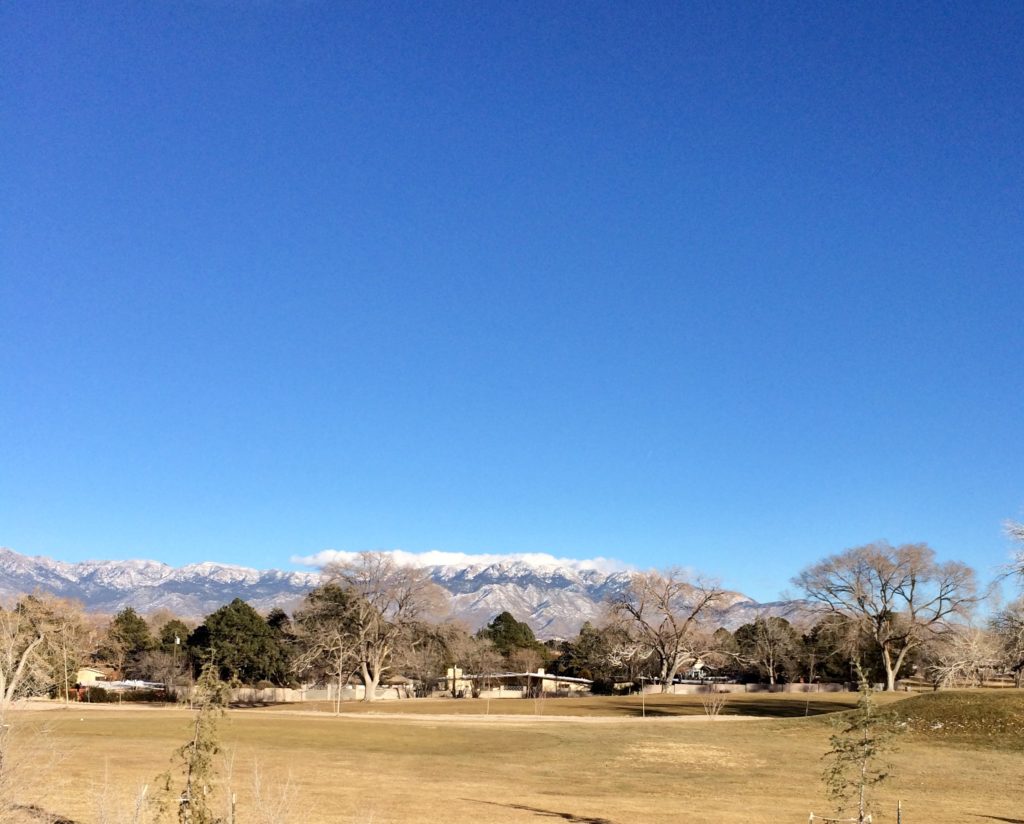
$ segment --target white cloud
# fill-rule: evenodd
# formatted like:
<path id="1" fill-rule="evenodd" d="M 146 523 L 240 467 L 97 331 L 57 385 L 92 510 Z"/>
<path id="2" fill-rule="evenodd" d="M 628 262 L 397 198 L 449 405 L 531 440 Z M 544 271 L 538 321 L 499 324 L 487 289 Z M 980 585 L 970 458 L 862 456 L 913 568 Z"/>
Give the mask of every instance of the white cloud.
<path id="1" fill-rule="evenodd" d="M 434 550 L 417 553 L 400 550 L 389 550 L 384 553 L 390 555 L 400 565 L 420 567 L 444 566 L 463 567 L 501 563 L 522 563 L 538 569 L 567 568 L 579 571 L 594 570 L 607 574 L 615 572 L 631 570 L 631 566 L 618 560 L 600 557 L 588 559 L 560 558 L 544 553 L 473 554 Z M 290 557 L 293 563 L 316 567 L 322 567 L 330 563 L 343 563 L 353 561 L 360 553 L 327 549 L 311 555 Z"/>

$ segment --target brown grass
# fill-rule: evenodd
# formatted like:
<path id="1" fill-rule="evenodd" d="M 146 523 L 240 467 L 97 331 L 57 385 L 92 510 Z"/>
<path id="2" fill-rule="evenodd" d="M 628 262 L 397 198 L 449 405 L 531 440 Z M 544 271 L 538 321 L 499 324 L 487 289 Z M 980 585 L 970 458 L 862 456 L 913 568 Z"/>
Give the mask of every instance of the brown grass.
<path id="1" fill-rule="evenodd" d="M 706 716 L 702 695 L 673 695 L 649 694 L 642 701 L 641 696 L 564 698 L 546 699 L 542 702 L 518 698 L 494 699 L 452 699 L 448 698 L 342 703 L 342 714 L 431 715 L 480 716 L 486 715 L 596 717 L 638 718 L 642 717 Z M 857 692 L 800 694 L 784 693 L 731 693 L 721 715 L 735 715 L 765 717 L 798 717 L 828 713 L 856 707 Z M 280 704 L 260 708 L 263 712 L 296 711 L 334 713 L 334 702 L 307 702 L 300 704 Z M 903 692 L 878 695 L 880 702 L 886 703 L 908 697 Z"/>
<path id="2" fill-rule="evenodd" d="M 727 722 L 681 716 L 703 714 L 698 696 L 649 696 L 648 705 L 661 713 L 639 720 L 633 699 L 548 700 L 542 717 L 531 717 L 532 701 L 502 700 L 502 715 L 519 712 L 519 717 L 457 717 L 474 709 L 475 701 L 397 702 L 367 708 L 350 706 L 337 718 L 327 713 L 295 714 L 268 709 L 232 711 L 223 723 L 223 739 L 233 755 L 232 783 L 238 794 L 239 824 L 254 820 L 250 790 L 253 761 L 259 761 L 263 789 L 290 784 L 292 821 L 311 824 L 451 821 L 540 823 L 550 820 L 603 824 L 658 823 L 771 824 L 806 821 L 808 810 L 826 811 L 819 777 L 831 727 L 826 717 L 803 717 L 804 712 L 849 706 L 855 696 L 813 696 L 810 710 L 804 696 L 736 696 L 730 711 L 746 706 L 761 720 Z M 89 824 L 98 822 L 97 799 L 105 781 L 109 805 L 115 795 L 127 810 L 138 788 L 167 767 L 171 753 L 186 737 L 189 714 L 184 710 L 123 707 L 20 715 L 17 723 L 33 724 L 44 715 L 52 739 L 67 755 L 62 770 L 67 789 L 48 794 L 46 776 L 23 788 L 22 799 Z M 911 732 L 893 757 L 895 779 L 879 793 L 885 804 L 875 821 L 893 821 L 896 799 L 902 798 L 906 823 L 955 824 L 1024 820 L 1024 802 L 1018 801 L 1019 752 L 962 741 L 952 744 Z M 580 722 L 583 714 L 610 719 L 605 723 Z"/>

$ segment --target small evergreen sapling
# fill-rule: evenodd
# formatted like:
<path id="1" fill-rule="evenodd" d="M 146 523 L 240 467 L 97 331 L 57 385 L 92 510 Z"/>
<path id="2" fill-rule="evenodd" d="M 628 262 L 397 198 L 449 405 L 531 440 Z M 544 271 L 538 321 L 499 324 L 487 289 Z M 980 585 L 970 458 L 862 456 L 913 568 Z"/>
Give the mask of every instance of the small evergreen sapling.
<path id="1" fill-rule="evenodd" d="M 206 664 L 195 686 L 193 694 L 193 705 L 196 709 L 192 738 L 175 752 L 173 759 L 175 765 L 184 771 L 184 788 L 175 799 L 177 819 L 182 824 L 222 824 L 223 820 L 212 812 L 210 800 L 216 775 L 215 757 L 219 752 L 218 721 L 224 713 L 230 694 L 229 686 L 218 679 L 217 668 L 211 664 Z M 170 770 L 159 778 L 166 792 L 165 799 L 173 793 L 171 788 L 172 776 Z"/>
<path id="2" fill-rule="evenodd" d="M 858 664 L 857 671 L 860 687 L 860 695 L 856 710 L 849 714 L 830 738 L 830 748 L 824 757 L 827 763 L 823 776 L 827 797 L 836 804 L 838 813 L 856 806 L 856 818 L 850 819 L 861 824 L 870 821 L 870 807 L 869 790 L 890 778 L 889 768 L 882 757 L 892 749 L 893 726 L 891 716 L 879 712 L 874 701 L 872 688 Z"/>

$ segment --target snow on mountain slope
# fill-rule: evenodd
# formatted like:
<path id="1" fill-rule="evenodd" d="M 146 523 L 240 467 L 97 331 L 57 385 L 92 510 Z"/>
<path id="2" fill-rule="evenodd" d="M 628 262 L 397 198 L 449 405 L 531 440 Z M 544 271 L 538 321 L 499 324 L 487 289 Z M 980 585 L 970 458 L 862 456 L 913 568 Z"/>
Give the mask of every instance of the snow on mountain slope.
<path id="1" fill-rule="evenodd" d="M 21 594 L 39 590 L 80 601 L 91 611 L 113 613 L 129 605 L 144 613 L 164 607 L 181 616 L 200 618 L 239 596 L 262 612 L 278 606 L 290 611 L 322 580 L 320 573 L 264 570 L 207 562 L 177 568 L 151 560 L 65 562 L 43 557 L 28 557 L 0 547 L 0 599 L 7 600 Z M 541 638 L 574 636 L 584 621 L 599 622 L 605 614 L 607 599 L 628 585 L 630 574 L 512 560 L 459 566 L 450 564 L 425 567 L 434 581 L 451 595 L 452 615 L 476 629 L 504 610 L 527 622 Z M 758 614 L 787 615 L 794 610 L 793 601 L 760 605 L 739 593 L 729 592 L 717 623 L 732 629 L 751 620 Z"/>

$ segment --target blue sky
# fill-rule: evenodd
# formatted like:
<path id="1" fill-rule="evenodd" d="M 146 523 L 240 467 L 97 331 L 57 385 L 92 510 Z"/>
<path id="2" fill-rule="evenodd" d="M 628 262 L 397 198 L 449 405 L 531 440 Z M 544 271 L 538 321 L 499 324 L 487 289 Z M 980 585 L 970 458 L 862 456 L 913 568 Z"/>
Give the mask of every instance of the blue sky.
<path id="1" fill-rule="evenodd" d="M 638 567 L 689 565 L 761 599 L 774 598 L 805 564 L 871 540 L 920 541 L 989 575 L 1009 552 L 1001 521 L 1024 516 L 1024 59 L 1024 12 L 1015 4 L 832 4 L 268 3 L 19 3 L 0 8 L 0 544 L 63 559 L 151 557 L 174 564 L 208 560 L 287 568 L 292 557 L 364 549 L 613 558 Z"/>

